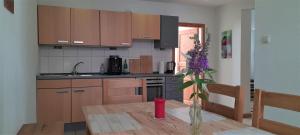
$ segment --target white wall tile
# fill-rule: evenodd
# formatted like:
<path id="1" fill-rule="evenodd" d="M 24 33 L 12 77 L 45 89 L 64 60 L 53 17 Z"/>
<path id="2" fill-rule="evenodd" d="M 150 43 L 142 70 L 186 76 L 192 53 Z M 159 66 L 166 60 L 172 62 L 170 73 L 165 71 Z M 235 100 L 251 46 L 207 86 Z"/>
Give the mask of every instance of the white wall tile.
<path id="1" fill-rule="evenodd" d="M 105 50 L 108 50 L 104 48 L 93 48 L 92 51 L 92 56 L 95 57 L 104 57 L 105 55 Z"/>
<path id="2" fill-rule="evenodd" d="M 51 73 L 63 73 L 63 57 L 49 57 L 48 68 L 48 72 Z"/>
<path id="3" fill-rule="evenodd" d="M 78 56 L 81 57 L 91 57 L 92 55 L 92 49 L 90 48 L 78 48 Z"/>
<path id="4" fill-rule="evenodd" d="M 49 48 L 49 56 L 52 57 L 62 57 L 63 55 L 63 49 L 59 49 Z"/>
<path id="5" fill-rule="evenodd" d="M 91 71 L 94 72 L 100 72 L 100 68 L 101 64 L 107 65 L 105 59 L 107 58 L 101 57 L 92 57 L 91 62 Z"/>
<path id="6" fill-rule="evenodd" d="M 50 47 L 43 46 L 45 47 L 39 47 L 39 56 L 42 57 L 40 56 L 44 57 L 48 57 L 49 55 L 49 51 Z"/>
<path id="7" fill-rule="evenodd" d="M 129 49 L 127 48 L 120 48 L 116 50 L 117 55 L 118 55 L 123 58 L 123 57 L 127 58 L 129 55 Z"/>
<path id="8" fill-rule="evenodd" d="M 91 72 L 91 57 L 78 57 L 77 62 L 85 62 L 83 64 L 79 65 L 78 70 L 78 72 L 84 73 L 89 72 Z"/>
<path id="9" fill-rule="evenodd" d="M 75 64 L 77 63 L 77 57 L 64 57 L 63 69 L 64 73 L 71 73 Z"/>
<path id="10" fill-rule="evenodd" d="M 124 63 L 124 59 L 131 59 L 136 59 L 140 58 L 140 55 L 153 55 L 153 71 L 158 71 L 158 65 L 161 60 L 166 62 L 172 60 L 172 50 L 170 49 L 162 50 L 158 49 L 154 49 L 153 41 L 142 40 L 138 40 L 133 42 L 133 46 L 130 48 L 119 48 L 116 50 L 110 50 L 107 48 L 93 48 L 71 47 L 65 47 L 62 49 L 54 49 L 51 47 L 39 47 L 40 52 L 39 55 L 40 60 L 39 65 L 40 69 L 40 73 L 60 73 L 64 72 L 67 73 L 71 72 L 74 65 L 78 62 L 82 61 L 85 63 L 78 67 L 78 72 L 99 72 L 99 68 L 103 62 L 105 65 L 105 69 L 107 69 L 107 64 L 108 64 L 107 60 L 110 55 L 118 55 L 122 58 Z"/>
<path id="11" fill-rule="evenodd" d="M 40 73 L 48 73 L 49 72 L 48 69 L 48 64 L 49 60 L 48 57 L 40 57 L 39 61 L 40 65 L 39 67 L 40 69 Z"/>
<path id="12" fill-rule="evenodd" d="M 70 48 L 72 47 L 66 47 L 68 48 L 63 48 L 63 53 L 64 57 L 76 57 L 78 55 L 78 51 L 77 47 L 73 48 L 74 47 Z"/>
<path id="13" fill-rule="evenodd" d="M 118 55 L 117 50 L 105 50 L 105 57 L 107 57 L 107 58 L 111 55 Z"/>

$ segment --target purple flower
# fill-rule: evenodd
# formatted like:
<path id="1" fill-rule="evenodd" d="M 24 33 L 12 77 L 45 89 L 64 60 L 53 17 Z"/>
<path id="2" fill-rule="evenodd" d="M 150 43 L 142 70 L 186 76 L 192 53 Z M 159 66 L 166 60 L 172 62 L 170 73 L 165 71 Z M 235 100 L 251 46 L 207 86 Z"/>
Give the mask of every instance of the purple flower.
<path id="1" fill-rule="evenodd" d="M 187 54 L 191 57 L 188 62 L 188 68 L 192 70 L 195 74 L 199 74 L 203 72 L 203 71 L 208 69 L 209 68 L 207 56 L 208 54 L 208 42 L 203 45 L 200 44 L 199 40 L 196 39 L 198 38 L 194 38 L 195 40 L 195 45 L 194 49 L 190 50 Z"/>

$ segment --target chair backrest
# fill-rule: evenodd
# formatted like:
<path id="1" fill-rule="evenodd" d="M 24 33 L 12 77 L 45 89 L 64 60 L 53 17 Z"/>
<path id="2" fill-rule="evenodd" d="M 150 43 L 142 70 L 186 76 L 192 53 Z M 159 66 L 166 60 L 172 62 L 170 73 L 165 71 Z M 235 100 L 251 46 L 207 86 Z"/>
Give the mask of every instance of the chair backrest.
<path id="1" fill-rule="evenodd" d="M 103 104 L 116 104 L 125 103 L 142 102 L 146 102 L 147 100 L 147 90 L 146 81 L 143 79 L 124 78 L 122 79 L 104 79 L 103 82 Z M 139 94 L 137 94 L 137 90 L 139 90 Z"/>
<path id="2" fill-rule="evenodd" d="M 254 103 L 254 107 L 252 125 L 255 127 L 266 130 L 272 132 L 276 134 L 289 135 L 299 135 L 300 133 L 300 128 L 292 126 L 282 123 L 266 119 L 264 119 L 264 106 L 268 106 L 273 107 L 290 110 L 293 111 L 300 112 L 300 96 L 270 92 L 260 90 L 256 90 L 255 92 Z"/>
<path id="3" fill-rule="evenodd" d="M 202 108 L 205 110 L 219 114 L 231 119 L 241 122 L 242 122 L 243 118 L 244 100 L 244 90 L 239 86 L 233 86 L 221 84 L 209 84 L 207 86 L 209 93 L 212 93 L 219 94 L 227 96 L 232 97 L 235 99 L 234 108 L 232 108 L 219 104 L 208 101 L 202 101 Z"/>

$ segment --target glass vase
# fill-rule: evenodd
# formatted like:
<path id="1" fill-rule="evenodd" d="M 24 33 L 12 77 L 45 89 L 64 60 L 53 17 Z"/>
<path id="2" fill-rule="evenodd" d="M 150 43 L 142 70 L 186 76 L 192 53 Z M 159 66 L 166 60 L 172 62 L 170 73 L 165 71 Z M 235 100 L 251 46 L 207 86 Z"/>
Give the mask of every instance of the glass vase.
<path id="1" fill-rule="evenodd" d="M 200 106 L 198 98 L 194 98 L 193 103 L 190 107 L 189 115 L 190 117 L 191 125 L 190 129 L 191 127 L 191 135 L 201 135 L 201 129 L 200 131 L 202 121 L 201 108 L 201 106 Z"/>

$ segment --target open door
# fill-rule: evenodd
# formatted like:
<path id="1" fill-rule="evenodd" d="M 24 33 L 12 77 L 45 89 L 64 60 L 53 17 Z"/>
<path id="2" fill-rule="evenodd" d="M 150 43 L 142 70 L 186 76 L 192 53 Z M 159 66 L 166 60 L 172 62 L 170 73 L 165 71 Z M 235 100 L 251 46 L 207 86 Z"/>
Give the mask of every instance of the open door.
<path id="1" fill-rule="evenodd" d="M 187 67 L 186 58 L 181 54 L 185 54 L 190 50 L 194 48 L 194 40 L 192 39 L 190 39 L 190 37 L 194 37 L 195 34 L 199 34 L 199 39 L 201 43 L 204 39 L 204 33 L 205 25 L 201 24 L 192 24 L 182 23 L 179 27 L 178 39 L 179 47 L 175 49 L 174 53 L 176 65 L 175 71 L 177 74 L 180 70 L 181 71 Z M 185 89 L 183 93 L 184 94 L 183 97 L 184 103 L 188 104 L 192 103 L 191 102 L 189 98 L 193 91 L 193 87 L 188 87 L 190 88 Z M 186 81 L 188 80 L 183 80 Z"/>

